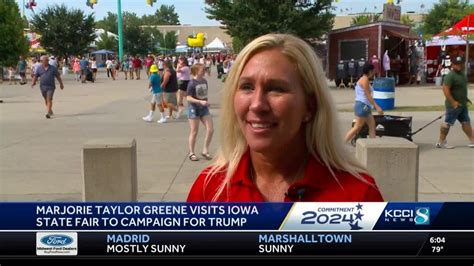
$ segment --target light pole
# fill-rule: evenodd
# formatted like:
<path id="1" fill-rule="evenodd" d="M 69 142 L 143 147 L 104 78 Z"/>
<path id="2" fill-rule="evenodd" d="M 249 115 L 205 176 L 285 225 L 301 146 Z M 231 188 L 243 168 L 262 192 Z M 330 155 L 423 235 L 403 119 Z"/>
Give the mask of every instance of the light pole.
<path id="1" fill-rule="evenodd" d="M 468 78 L 469 72 L 469 44 L 470 46 L 469 38 L 469 34 L 471 27 L 470 22 L 471 24 L 470 18 L 470 14 L 468 14 L 467 23 L 466 43 L 465 61 L 465 72 L 466 78 Z"/>
<path id="2" fill-rule="evenodd" d="M 123 43 L 122 24 L 122 19 L 121 4 L 121 0 L 117 0 L 117 8 L 118 26 L 118 36 L 119 40 L 118 47 L 119 45 L 118 57 L 120 61 L 123 59 Z"/>

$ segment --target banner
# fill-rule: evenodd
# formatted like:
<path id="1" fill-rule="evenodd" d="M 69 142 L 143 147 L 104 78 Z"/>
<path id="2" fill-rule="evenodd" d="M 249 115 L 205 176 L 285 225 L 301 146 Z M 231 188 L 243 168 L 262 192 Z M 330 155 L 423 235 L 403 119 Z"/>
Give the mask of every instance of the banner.
<path id="1" fill-rule="evenodd" d="M 170 256 L 308 256 L 413 256 L 417 257 L 430 256 L 474 256 L 474 203 L 368 203 L 362 202 L 324 203 L 159 203 L 0 203 L 0 258 L 16 256 L 29 257 L 42 256 L 90 257 L 129 256 L 139 257 Z"/>

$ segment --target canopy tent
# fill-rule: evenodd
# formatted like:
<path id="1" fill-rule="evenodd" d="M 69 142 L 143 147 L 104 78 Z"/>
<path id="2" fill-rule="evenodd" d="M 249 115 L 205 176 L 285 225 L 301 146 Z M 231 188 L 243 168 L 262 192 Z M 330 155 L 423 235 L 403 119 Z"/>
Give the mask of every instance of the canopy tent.
<path id="1" fill-rule="evenodd" d="M 426 42 L 426 46 L 428 47 L 435 46 L 440 46 L 447 45 L 445 46 L 454 45 L 465 45 L 466 43 L 465 36 L 454 35 L 452 36 L 436 36 Z"/>
<path id="2" fill-rule="evenodd" d="M 175 49 L 175 52 L 178 53 L 186 53 L 188 51 L 189 47 L 186 45 L 177 45 Z"/>
<path id="3" fill-rule="evenodd" d="M 220 52 L 218 51 L 226 50 L 227 48 L 224 42 L 222 42 L 217 36 L 213 41 L 204 47 L 204 51 L 211 52 L 211 51 L 215 51 Z"/>
<path id="4" fill-rule="evenodd" d="M 106 60 L 110 57 L 108 56 L 111 55 L 115 54 L 115 52 L 108 50 L 103 49 L 101 50 L 95 51 L 90 54 L 93 55 L 94 55 L 96 59 L 97 66 L 100 67 L 104 67 L 105 65 Z"/>
<path id="5" fill-rule="evenodd" d="M 460 55 L 467 57 L 465 70 L 468 77 L 473 76 L 466 72 L 469 70 L 468 65 L 469 62 L 472 57 L 472 53 L 470 53 L 471 48 L 468 36 L 474 34 L 474 13 L 473 13 L 466 16 L 451 27 L 437 34 L 430 40 L 426 41 L 426 52 L 428 76 L 433 76 L 440 62 L 441 47 L 446 46 L 447 53 L 451 56 L 456 56 Z"/>
<path id="6" fill-rule="evenodd" d="M 118 40 L 118 35 L 115 34 L 104 30 L 105 29 L 95 29 L 95 38 L 93 42 L 91 42 L 89 46 L 93 48 L 97 48 L 97 43 L 101 41 L 102 39 L 102 34 L 106 33 L 109 38 L 114 38 L 112 39 Z"/>
<path id="7" fill-rule="evenodd" d="M 101 50 L 95 51 L 90 54 L 96 55 L 99 54 L 104 54 L 106 55 L 111 54 L 115 54 L 115 52 L 108 50 L 103 49 Z"/>
<path id="8" fill-rule="evenodd" d="M 434 36 L 450 36 L 457 35 L 457 36 L 469 34 L 474 34 L 474 13 L 473 13 L 466 16 L 450 28 Z"/>

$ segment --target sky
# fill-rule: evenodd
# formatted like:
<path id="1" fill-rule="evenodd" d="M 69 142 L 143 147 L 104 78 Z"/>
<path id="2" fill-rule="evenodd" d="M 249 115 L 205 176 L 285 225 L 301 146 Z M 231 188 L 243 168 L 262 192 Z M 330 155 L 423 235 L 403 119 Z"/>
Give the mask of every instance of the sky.
<path id="1" fill-rule="evenodd" d="M 151 7 L 146 4 L 146 0 L 121 0 L 122 11 L 133 12 L 140 16 L 147 14 L 153 14 L 161 4 L 175 6 L 175 11 L 178 13 L 181 24 L 188 24 L 196 26 L 213 26 L 220 25 L 218 21 L 208 19 L 204 10 L 204 0 L 159 0 Z M 73 8 L 78 8 L 82 10 L 87 14 L 94 13 L 97 21 L 101 19 L 110 11 L 116 13 L 117 4 L 117 0 L 98 0 L 98 4 L 92 9 L 86 5 L 86 0 L 36 0 L 37 6 L 34 10 L 37 12 L 49 5 L 60 4 L 64 4 L 68 7 Z M 362 12 L 382 12 L 383 4 L 387 2 L 386 0 L 338 0 L 338 2 L 334 3 L 336 15 L 344 15 Z M 401 0 L 402 12 L 413 11 L 416 13 L 422 12 L 426 12 L 439 0 Z M 20 11 L 24 1 L 25 3 L 29 0 L 16 0 L 20 6 Z M 32 14 L 31 10 L 25 9 L 26 16 L 29 18 Z M 424 9 L 420 8 L 423 3 Z"/>

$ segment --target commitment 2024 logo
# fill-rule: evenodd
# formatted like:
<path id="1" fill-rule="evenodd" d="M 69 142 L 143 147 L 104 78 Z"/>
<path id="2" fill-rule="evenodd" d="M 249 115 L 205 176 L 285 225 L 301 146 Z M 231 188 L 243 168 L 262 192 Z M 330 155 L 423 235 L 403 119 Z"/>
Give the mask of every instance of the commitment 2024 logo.
<path id="1" fill-rule="evenodd" d="M 315 211 L 307 211 L 302 213 L 301 225 L 315 224 L 324 225 L 324 224 L 333 225 L 342 224 L 346 223 L 350 226 L 350 230 L 360 230 L 364 228 L 359 225 L 359 222 L 362 222 L 362 218 L 364 215 L 362 212 L 363 206 L 360 202 L 354 207 L 320 207 Z"/>

